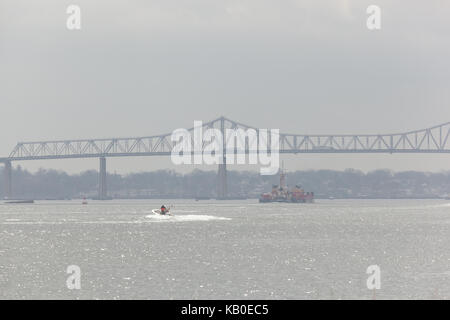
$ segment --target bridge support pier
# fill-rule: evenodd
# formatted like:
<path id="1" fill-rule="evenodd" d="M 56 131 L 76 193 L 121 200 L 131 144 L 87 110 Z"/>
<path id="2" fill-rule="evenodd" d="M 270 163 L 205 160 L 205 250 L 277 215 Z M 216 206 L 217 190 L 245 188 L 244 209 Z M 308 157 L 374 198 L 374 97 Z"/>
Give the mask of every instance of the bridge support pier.
<path id="1" fill-rule="evenodd" d="M 228 194 L 227 189 L 227 173 L 225 155 L 223 158 L 223 163 L 219 164 L 218 171 L 218 186 L 217 195 L 218 199 L 226 199 Z"/>
<path id="2" fill-rule="evenodd" d="M 106 172 L 106 158 L 104 157 L 99 157 L 100 162 L 99 175 L 99 180 L 98 199 L 101 200 L 106 200 L 107 198 L 107 191 Z"/>
<path id="3" fill-rule="evenodd" d="M 4 185 L 4 198 L 9 199 L 12 197 L 12 170 L 11 161 L 8 160 L 4 162 L 4 169 L 3 173 Z"/>

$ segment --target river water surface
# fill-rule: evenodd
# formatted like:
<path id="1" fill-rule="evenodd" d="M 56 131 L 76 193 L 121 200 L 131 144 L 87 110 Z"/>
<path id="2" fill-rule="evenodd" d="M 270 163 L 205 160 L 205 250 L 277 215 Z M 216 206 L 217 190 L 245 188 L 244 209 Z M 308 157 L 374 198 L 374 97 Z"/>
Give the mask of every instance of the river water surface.
<path id="1" fill-rule="evenodd" d="M 167 201 L 90 201 L 88 205 L 82 205 L 80 201 L 39 201 L 34 204 L 0 204 L 0 299 L 374 299 L 450 299 L 450 201 L 436 200 L 319 200 L 314 204 L 259 204 L 255 200 L 241 201 L 191 201 L 187 200 Z M 367 288 L 367 268 L 372 265 L 380 266 L 381 273 L 381 288 L 375 292 Z M 68 276 L 67 269 L 72 264 L 81 269 L 81 290 L 68 290 L 66 282 Z M 174 217 L 162 217 L 154 215 L 151 210 L 164 203 L 173 206 Z"/>

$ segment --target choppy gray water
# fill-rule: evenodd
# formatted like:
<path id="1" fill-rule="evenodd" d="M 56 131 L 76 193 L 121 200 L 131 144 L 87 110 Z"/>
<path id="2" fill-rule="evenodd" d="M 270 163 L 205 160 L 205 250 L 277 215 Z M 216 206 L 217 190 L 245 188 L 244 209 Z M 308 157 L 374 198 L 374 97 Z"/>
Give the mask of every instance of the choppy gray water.
<path id="1" fill-rule="evenodd" d="M 254 201 L 180 201 L 163 201 L 174 206 L 175 218 L 155 217 L 150 209 L 159 207 L 162 201 L 90 201 L 88 205 L 82 205 L 80 201 L 56 202 L 41 202 L 25 205 L 0 205 L 0 298 L 5 299 L 74 299 L 346 299 L 373 299 L 375 294 L 366 287 L 368 265 L 378 265 L 381 269 L 381 289 L 376 291 L 375 298 L 450 299 L 450 202 L 434 200 L 320 200 L 313 204 L 259 204 Z M 68 265 L 78 265 L 81 269 L 81 290 L 69 290 L 66 285 Z"/>

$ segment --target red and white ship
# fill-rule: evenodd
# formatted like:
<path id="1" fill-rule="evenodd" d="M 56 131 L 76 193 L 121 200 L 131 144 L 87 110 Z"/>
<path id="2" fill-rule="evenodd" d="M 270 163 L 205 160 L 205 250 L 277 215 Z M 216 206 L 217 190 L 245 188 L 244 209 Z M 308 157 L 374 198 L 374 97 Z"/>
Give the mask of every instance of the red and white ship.
<path id="1" fill-rule="evenodd" d="M 259 202 L 263 203 L 268 202 L 281 202 L 304 203 L 310 203 L 314 202 L 314 192 L 305 192 L 301 186 L 297 185 L 291 190 L 288 189 L 286 182 L 286 174 L 283 169 L 280 172 L 280 185 L 273 185 L 271 192 L 264 193 L 259 197 Z"/>

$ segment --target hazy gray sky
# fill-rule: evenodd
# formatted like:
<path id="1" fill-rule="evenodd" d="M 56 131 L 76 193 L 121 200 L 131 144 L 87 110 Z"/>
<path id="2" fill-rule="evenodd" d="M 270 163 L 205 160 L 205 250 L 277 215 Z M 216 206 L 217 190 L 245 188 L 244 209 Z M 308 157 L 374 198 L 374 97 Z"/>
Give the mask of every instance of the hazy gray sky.
<path id="1" fill-rule="evenodd" d="M 0 0 L 0 156 L 7 156 L 17 141 L 53 139 L 134 136 L 164 133 L 179 127 L 191 127 L 194 120 L 209 120 L 222 115 L 261 128 L 280 128 L 282 132 L 311 133 L 386 133 L 417 129 L 450 121 L 450 2 L 446 0 L 421 1 L 301 0 L 122 0 L 69 0 Z M 341 169 L 349 167 L 365 170 L 378 168 L 428 170 L 450 170 L 450 155 L 401 156 L 397 155 L 309 155 L 283 158 L 289 170 L 318 168 Z M 122 172 L 173 168 L 169 158 L 108 159 L 108 170 Z M 23 162 L 19 164 L 31 170 L 41 167 L 61 169 L 73 172 L 98 167 L 97 160 L 60 160 L 41 162 Z M 66 9 L 71 3 L 81 6 L 82 30 L 69 32 L 66 27 Z M 370 32 L 366 27 L 366 9 L 371 3 L 381 7 L 382 30 Z"/>

